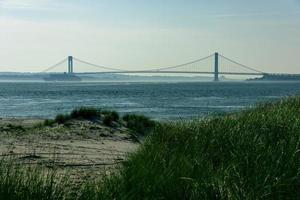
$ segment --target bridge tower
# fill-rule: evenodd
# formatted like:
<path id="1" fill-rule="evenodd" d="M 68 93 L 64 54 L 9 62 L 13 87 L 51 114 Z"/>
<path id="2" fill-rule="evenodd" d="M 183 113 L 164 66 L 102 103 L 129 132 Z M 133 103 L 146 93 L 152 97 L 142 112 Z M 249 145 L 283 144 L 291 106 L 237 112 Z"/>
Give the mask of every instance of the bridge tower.
<path id="1" fill-rule="evenodd" d="M 217 51 L 214 56 L 215 57 L 214 68 L 214 81 L 217 82 L 219 81 L 219 54 Z"/>
<path id="2" fill-rule="evenodd" d="M 73 72 L 73 57 L 72 56 L 68 56 L 68 74 L 72 74 Z"/>

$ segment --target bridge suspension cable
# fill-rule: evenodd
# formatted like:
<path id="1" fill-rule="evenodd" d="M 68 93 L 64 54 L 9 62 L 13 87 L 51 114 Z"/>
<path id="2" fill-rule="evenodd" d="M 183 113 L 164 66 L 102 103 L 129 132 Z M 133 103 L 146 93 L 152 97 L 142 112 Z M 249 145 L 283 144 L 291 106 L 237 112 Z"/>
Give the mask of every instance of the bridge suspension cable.
<path id="1" fill-rule="evenodd" d="M 214 54 L 207 56 L 203 58 L 199 59 L 189 62 L 178 65 L 166 67 L 163 67 L 150 70 L 148 71 L 160 71 L 174 69 L 182 67 L 188 65 L 196 63 L 207 59 L 214 56 Z"/>
<path id="2" fill-rule="evenodd" d="M 219 55 L 219 56 L 230 62 L 235 63 L 237 65 L 238 65 L 243 68 L 246 69 L 257 72 L 258 73 L 266 74 L 265 73 L 265 72 L 255 69 L 251 67 L 247 66 L 235 61 L 220 54 Z"/>
<path id="3" fill-rule="evenodd" d="M 174 69 L 182 67 L 188 65 L 196 63 L 207 59 L 211 58 L 214 54 L 207 56 L 203 58 L 192 61 L 178 65 L 171 66 L 165 67 L 160 67 L 147 70 L 141 70 L 140 72 L 144 71 L 146 72 L 157 71 L 155 72 L 160 71 Z M 107 70 L 118 71 L 124 72 L 129 71 L 130 73 L 130 70 L 126 70 L 118 68 L 107 67 L 100 65 L 94 64 L 90 62 L 85 61 L 78 58 L 73 57 L 73 59 L 77 61 L 94 67 Z"/>
<path id="4" fill-rule="evenodd" d="M 49 67 L 41 72 L 42 73 L 44 73 L 54 69 L 55 68 L 60 65 L 67 61 L 67 58 L 64 58 L 64 59 L 57 63 Z"/>
<path id="5" fill-rule="evenodd" d="M 77 61 L 91 66 L 102 69 L 116 71 L 128 71 L 126 70 L 116 68 L 112 68 L 99 65 L 95 64 L 85 61 L 82 60 L 74 57 L 72 58 Z"/>

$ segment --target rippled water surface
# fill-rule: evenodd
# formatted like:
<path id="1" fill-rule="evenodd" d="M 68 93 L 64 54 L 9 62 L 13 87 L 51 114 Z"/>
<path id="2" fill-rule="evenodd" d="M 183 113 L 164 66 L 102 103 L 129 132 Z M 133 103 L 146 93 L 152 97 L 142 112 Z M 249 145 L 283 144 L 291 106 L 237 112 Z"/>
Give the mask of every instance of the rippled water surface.
<path id="1" fill-rule="evenodd" d="M 295 82 L 285 83 L 281 82 L 265 83 L 246 82 L 194 83 L 46 83 L 42 82 L 30 83 L 1 83 L 0 84 L 0 117 L 32 117 L 47 118 L 52 117 L 59 113 L 67 112 L 76 107 L 83 106 L 92 106 L 116 110 L 122 113 L 141 113 L 156 119 L 172 119 L 189 118 L 199 116 L 204 116 L 214 113 L 221 113 L 239 110 L 255 105 L 259 102 L 272 101 L 287 96 L 300 94 L 300 82 Z"/>

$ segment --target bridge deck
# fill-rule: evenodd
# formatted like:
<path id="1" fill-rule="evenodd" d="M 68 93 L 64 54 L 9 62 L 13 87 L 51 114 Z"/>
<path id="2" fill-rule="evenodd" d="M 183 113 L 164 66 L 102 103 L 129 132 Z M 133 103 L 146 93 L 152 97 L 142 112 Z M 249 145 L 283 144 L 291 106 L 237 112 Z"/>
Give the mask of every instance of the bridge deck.
<path id="1" fill-rule="evenodd" d="M 82 75 L 82 74 L 86 75 L 93 74 L 140 74 L 162 74 L 207 74 L 214 75 L 214 72 L 208 72 L 190 71 L 108 71 L 106 72 L 91 72 L 73 73 L 75 74 Z M 219 75 L 263 75 L 267 73 L 255 73 L 257 72 L 249 73 L 231 72 L 219 72 Z"/>

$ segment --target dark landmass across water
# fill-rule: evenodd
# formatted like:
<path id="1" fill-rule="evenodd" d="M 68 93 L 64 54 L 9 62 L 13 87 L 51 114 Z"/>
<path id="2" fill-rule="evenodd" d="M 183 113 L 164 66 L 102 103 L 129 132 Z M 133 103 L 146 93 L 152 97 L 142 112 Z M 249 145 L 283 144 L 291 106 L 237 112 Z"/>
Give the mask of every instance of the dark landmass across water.
<path id="1" fill-rule="evenodd" d="M 62 74 L 51 74 L 48 76 L 43 78 L 43 80 L 48 81 L 81 81 L 82 79 L 80 77 L 73 74 L 70 74 L 64 73 Z"/>
<path id="2" fill-rule="evenodd" d="M 121 74 L 105 74 L 83 75 L 71 75 L 59 73 L 53 74 L 30 73 L 6 72 L 7 73 L 2 72 L 0 75 L 0 81 L 86 81 L 109 82 L 164 82 L 168 81 L 173 82 L 193 82 L 208 81 L 212 81 L 214 77 L 198 76 L 161 76 L 157 75 L 153 76 L 131 75 Z M 229 80 L 224 77 L 220 77 L 221 80 Z"/>
<path id="3" fill-rule="evenodd" d="M 265 74 L 263 77 L 259 78 L 249 79 L 249 81 L 300 81 L 300 74 L 288 75 L 290 74 Z"/>
<path id="4" fill-rule="evenodd" d="M 77 75 L 79 74 L 74 75 L 70 75 L 65 73 L 55 73 L 51 74 L 41 73 L 30 73 L 8 72 L 0 72 L 0 81 L 85 81 L 108 82 L 195 82 L 212 81 L 214 77 L 204 76 L 177 76 L 155 75 L 151 76 L 139 75 L 117 74 L 92 74 L 90 75 L 86 74 Z M 247 81 L 300 81 L 300 74 L 289 75 L 287 74 L 266 74 L 261 77 L 247 79 Z M 224 76 L 220 76 L 219 81 L 239 81 L 236 79 L 231 79 Z"/>

